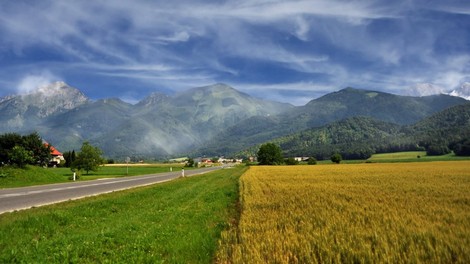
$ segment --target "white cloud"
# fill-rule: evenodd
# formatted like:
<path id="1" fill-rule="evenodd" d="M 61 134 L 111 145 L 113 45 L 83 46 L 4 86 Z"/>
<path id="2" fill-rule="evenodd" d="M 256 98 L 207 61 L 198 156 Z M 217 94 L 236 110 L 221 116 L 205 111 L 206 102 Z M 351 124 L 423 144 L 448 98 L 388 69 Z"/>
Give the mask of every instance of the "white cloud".
<path id="1" fill-rule="evenodd" d="M 35 90 L 39 87 L 47 85 L 57 81 L 60 81 L 61 79 L 50 72 L 48 71 L 42 71 L 42 72 L 25 76 L 19 81 L 15 91 L 19 94 L 27 94 Z"/>

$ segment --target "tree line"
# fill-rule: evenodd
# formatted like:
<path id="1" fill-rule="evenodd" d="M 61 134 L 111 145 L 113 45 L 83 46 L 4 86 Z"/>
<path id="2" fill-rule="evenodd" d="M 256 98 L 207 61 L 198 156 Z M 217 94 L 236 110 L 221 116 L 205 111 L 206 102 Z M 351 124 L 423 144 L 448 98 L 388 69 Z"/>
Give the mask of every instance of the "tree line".
<path id="1" fill-rule="evenodd" d="M 38 133 L 36 132 L 26 135 L 22 135 L 15 133 L 8 133 L 0 135 L 0 162 L 1 166 L 13 166 L 23 168 L 27 165 L 46 166 L 48 165 L 52 158 L 50 145 L 45 143 Z M 84 141 L 79 152 L 75 154 L 75 150 L 64 152 L 63 154 L 65 161 L 64 167 L 69 167 L 75 171 L 79 171 L 84 170 L 88 175 L 90 171 L 96 171 L 101 165 L 105 163 L 105 159 L 102 157 L 103 151 L 97 147 L 93 146 L 88 142 Z"/>

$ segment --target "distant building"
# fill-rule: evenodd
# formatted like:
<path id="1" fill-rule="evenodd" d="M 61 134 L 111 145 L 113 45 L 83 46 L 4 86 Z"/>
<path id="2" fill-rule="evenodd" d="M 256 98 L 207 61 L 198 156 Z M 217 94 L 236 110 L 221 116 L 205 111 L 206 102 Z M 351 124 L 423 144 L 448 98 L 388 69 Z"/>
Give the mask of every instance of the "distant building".
<path id="1" fill-rule="evenodd" d="M 49 162 L 49 166 L 55 166 L 60 164 L 63 162 L 65 162 L 65 160 L 62 153 L 57 150 L 56 148 L 51 145 L 47 143 L 45 143 L 45 145 L 50 147 L 51 153 L 52 158 L 51 158 Z"/>

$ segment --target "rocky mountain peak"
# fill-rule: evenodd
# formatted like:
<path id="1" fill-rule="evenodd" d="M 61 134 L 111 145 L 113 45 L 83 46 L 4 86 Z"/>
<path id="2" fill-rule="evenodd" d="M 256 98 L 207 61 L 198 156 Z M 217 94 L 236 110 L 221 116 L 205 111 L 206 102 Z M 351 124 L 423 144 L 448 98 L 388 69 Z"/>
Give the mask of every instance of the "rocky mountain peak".
<path id="1" fill-rule="evenodd" d="M 137 103 L 137 106 L 142 106 L 140 107 L 148 106 L 152 106 L 156 105 L 161 104 L 169 100 L 169 96 L 162 93 L 161 93 L 156 92 L 152 93 L 148 96 L 144 98 L 144 99 Z"/>

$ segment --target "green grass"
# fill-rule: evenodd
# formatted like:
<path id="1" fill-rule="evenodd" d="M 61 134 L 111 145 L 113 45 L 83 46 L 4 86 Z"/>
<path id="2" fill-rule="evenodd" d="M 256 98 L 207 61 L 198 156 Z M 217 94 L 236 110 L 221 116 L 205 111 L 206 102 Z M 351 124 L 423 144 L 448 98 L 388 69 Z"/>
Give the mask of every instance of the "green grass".
<path id="1" fill-rule="evenodd" d="M 238 199 L 238 178 L 245 170 L 244 166 L 239 168 L 221 170 L 203 175 L 178 179 L 171 182 L 74 201 L 0 215 L 0 263 L 209 263 L 213 261 L 221 231 L 227 228 L 235 211 L 235 204 Z"/>
<path id="2" fill-rule="evenodd" d="M 21 169 L 9 167 L 0 167 L 0 188 L 18 187 L 25 186 L 37 185 L 53 183 L 58 183 L 68 181 L 68 178 L 54 173 L 53 174 L 52 169 L 45 169 L 41 167 L 33 166 L 27 166 L 25 169 Z"/>
<path id="3" fill-rule="evenodd" d="M 47 184 L 54 183 L 69 182 L 73 174 L 70 168 L 45 168 L 34 166 L 28 166 L 24 169 L 20 169 L 11 167 L 0 167 L 0 188 L 22 187 L 27 186 Z M 87 175 L 84 171 L 80 172 L 81 176 L 80 180 L 91 180 L 101 178 L 131 176 L 167 172 L 169 172 L 171 167 L 173 171 L 179 171 L 183 168 L 181 164 L 172 165 L 164 164 L 151 164 L 153 165 L 137 166 L 129 166 L 127 175 L 127 168 L 125 165 L 121 166 L 101 166 L 97 172 L 92 171 Z"/>
<path id="4" fill-rule="evenodd" d="M 411 151 L 409 152 L 383 153 L 381 154 L 374 154 L 366 161 L 373 162 L 404 162 L 437 161 L 445 161 L 466 160 L 470 160 L 470 157 L 465 157 L 457 156 L 452 153 L 446 155 L 436 156 L 427 156 L 425 151 Z"/>

